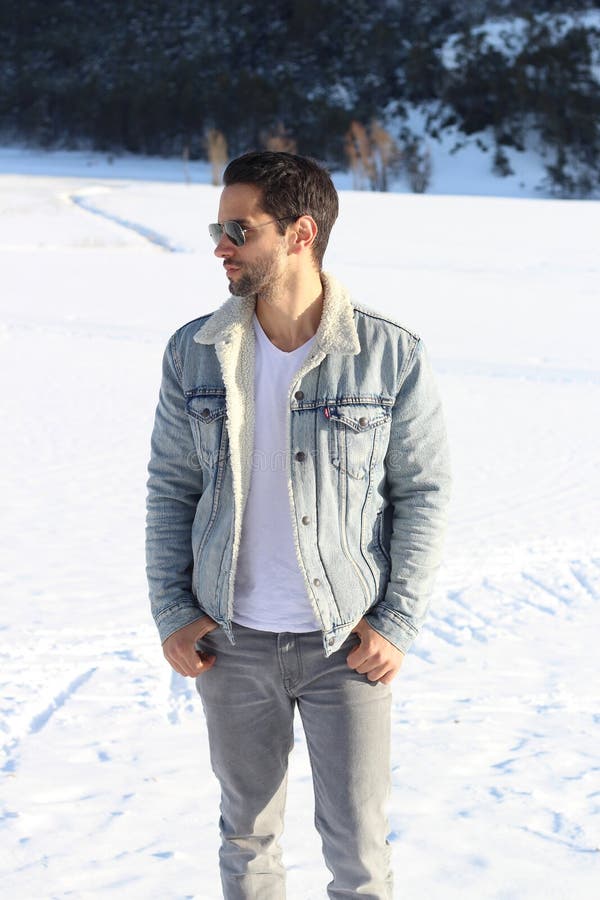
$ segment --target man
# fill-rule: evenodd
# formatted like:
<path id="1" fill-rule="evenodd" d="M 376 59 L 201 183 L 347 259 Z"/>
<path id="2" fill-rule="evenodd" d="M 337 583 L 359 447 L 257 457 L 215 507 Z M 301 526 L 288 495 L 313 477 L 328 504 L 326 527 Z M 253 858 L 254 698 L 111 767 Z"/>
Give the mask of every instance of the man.
<path id="1" fill-rule="evenodd" d="M 225 900 L 281 900 L 285 890 L 279 846 L 295 707 L 301 716 L 312 766 L 316 823 L 332 878 L 328 897 L 392 898 L 386 813 L 390 784 L 390 685 L 423 620 L 440 557 L 449 481 L 445 434 L 438 396 L 419 338 L 384 316 L 356 305 L 335 279 L 320 268 L 339 205 L 329 174 L 311 160 L 287 153 L 263 152 L 243 155 L 226 167 L 217 223 L 208 226 L 233 294 L 217 311 L 182 326 L 168 342 L 153 437 L 148 486 L 147 553 L 151 601 L 166 659 L 179 674 L 195 678 L 206 717 L 212 767 L 221 785 L 221 875 Z"/>

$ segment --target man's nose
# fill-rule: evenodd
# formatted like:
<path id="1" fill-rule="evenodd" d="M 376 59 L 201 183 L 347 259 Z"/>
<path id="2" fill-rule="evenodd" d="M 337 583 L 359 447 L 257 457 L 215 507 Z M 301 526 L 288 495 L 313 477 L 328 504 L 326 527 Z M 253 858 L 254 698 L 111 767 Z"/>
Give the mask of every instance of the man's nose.
<path id="1" fill-rule="evenodd" d="M 235 246 L 229 237 L 223 232 L 214 250 L 214 255 L 220 258 L 229 258 L 235 250 Z"/>

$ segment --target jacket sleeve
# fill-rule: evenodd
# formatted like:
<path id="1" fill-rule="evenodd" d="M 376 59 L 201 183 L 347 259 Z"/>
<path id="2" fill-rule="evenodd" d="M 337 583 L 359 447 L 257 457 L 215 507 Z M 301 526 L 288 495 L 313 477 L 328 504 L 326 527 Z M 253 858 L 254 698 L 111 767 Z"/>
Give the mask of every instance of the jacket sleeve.
<path id="1" fill-rule="evenodd" d="M 389 501 L 392 508 L 392 527 L 389 545 L 391 564 L 390 577 L 385 596 L 364 616 L 370 625 L 405 653 L 418 633 L 429 608 L 430 597 L 441 561 L 450 492 L 450 469 L 448 443 L 439 394 L 426 354 L 420 340 L 416 339 L 404 369 L 400 374 L 399 387 L 393 408 L 390 441 L 385 461 Z"/>
<path id="2" fill-rule="evenodd" d="M 175 334 L 170 340 L 163 357 L 162 379 L 151 442 L 151 456 L 148 468 L 146 534 L 146 567 L 152 613 L 162 642 L 175 631 L 204 615 L 195 598 L 192 586 L 193 561 L 192 542 L 192 527 L 198 502 L 202 493 L 202 473 L 196 454 L 192 433 L 185 409 L 185 398 L 181 378 L 181 363 L 178 355 Z"/>

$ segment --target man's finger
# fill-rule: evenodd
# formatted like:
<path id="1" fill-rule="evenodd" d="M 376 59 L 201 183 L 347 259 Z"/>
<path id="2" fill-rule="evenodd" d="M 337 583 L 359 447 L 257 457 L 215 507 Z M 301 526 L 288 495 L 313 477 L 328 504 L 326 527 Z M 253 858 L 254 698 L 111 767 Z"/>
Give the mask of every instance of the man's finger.
<path id="1" fill-rule="evenodd" d="M 366 647 L 363 652 L 361 661 L 353 667 L 362 674 L 365 674 L 374 669 L 383 667 L 387 669 L 389 661 L 380 651 L 371 652 L 370 653 Z"/>
<path id="2" fill-rule="evenodd" d="M 373 682 L 382 681 L 384 677 L 388 674 L 389 670 L 388 666 L 384 665 L 373 668 L 366 673 L 369 680 Z"/>
<path id="3" fill-rule="evenodd" d="M 216 659 L 215 655 L 196 652 L 193 657 L 188 657 L 185 666 L 185 674 L 189 677 L 194 677 L 205 672 L 213 666 Z"/>
<path id="4" fill-rule="evenodd" d="M 347 655 L 347 663 L 351 669 L 356 669 L 364 664 L 369 657 L 368 653 L 367 653 L 360 643 Z"/>
<path id="5" fill-rule="evenodd" d="M 361 674 L 368 674 L 372 671 L 374 671 L 377 667 L 378 671 L 381 667 L 380 661 L 379 661 L 374 658 L 367 658 L 360 666 L 356 667 L 356 671 Z M 387 671 L 384 667 L 383 672 Z"/>
<path id="6" fill-rule="evenodd" d="M 216 655 L 212 654 L 208 654 L 202 653 L 200 656 L 200 666 L 197 672 L 204 672 L 211 668 L 215 664 L 216 660 Z"/>
<path id="7" fill-rule="evenodd" d="M 214 654 L 207 654 L 192 650 L 192 653 L 182 653 L 166 655 L 167 660 L 173 669 L 181 675 L 185 677 L 195 677 L 213 667 L 216 657 Z"/>

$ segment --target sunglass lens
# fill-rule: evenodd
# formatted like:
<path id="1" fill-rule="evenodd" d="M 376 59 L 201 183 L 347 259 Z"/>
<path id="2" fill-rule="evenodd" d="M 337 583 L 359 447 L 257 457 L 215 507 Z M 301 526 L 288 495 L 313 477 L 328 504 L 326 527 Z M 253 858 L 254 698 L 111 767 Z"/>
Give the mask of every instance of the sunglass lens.
<path id="1" fill-rule="evenodd" d="M 223 233 L 233 242 L 235 246 L 242 246 L 245 242 L 245 237 L 244 232 L 240 224 L 235 221 L 227 221 L 222 224 L 218 223 L 213 223 L 208 226 L 210 236 L 216 245 L 218 244 Z"/>
<path id="2" fill-rule="evenodd" d="M 215 245 L 218 244 L 219 241 L 223 232 L 223 227 L 218 223 L 214 223 L 208 225 L 209 234 Z"/>
<path id="3" fill-rule="evenodd" d="M 238 222 L 234 221 L 226 221 L 223 225 L 224 232 L 237 247 L 242 246 L 245 241 L 244 231 Z"/>

